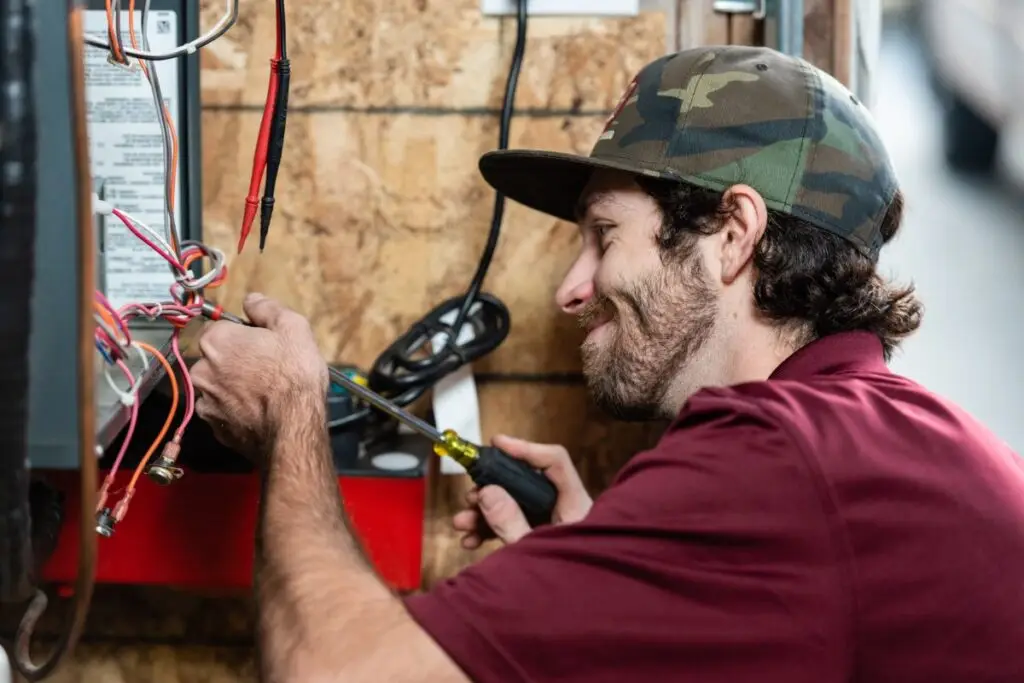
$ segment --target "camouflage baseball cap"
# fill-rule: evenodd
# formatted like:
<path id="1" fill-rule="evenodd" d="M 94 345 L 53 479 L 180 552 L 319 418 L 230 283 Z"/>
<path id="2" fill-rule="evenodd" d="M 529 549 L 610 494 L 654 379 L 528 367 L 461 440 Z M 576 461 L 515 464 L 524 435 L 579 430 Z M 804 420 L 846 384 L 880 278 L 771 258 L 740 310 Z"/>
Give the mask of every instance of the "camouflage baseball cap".
<path id="1" fill-rule="evenodd" d="M 741 182 L 760 192 L 768 207 L 803 219 L 814 225 L 844 238 L 875 260 L 883 243 L 879 227 L 898 186 L 895 173 L 869 111 L 836 79 L 806 62 L 761 46 L 708 46 L 667 54 L 644 67 L 626 89 L 588 157 L 537 150 L 501 150 L 485 154 L 478 165 L 485 179 L 498 191 L 525 205 L 567 221 L 576 221 L 576 204 L 592 172 L 600 167 L 686 182 L 721 192 Z"/>

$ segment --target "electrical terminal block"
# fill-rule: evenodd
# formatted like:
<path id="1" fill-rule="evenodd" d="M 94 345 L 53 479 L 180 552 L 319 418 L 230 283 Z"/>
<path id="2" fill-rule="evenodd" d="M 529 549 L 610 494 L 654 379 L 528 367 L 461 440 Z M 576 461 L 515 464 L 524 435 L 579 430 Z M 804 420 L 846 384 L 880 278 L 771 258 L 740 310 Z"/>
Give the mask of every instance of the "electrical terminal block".
<path id="1" fill-rule="evenodd" d="M 164 486 L 168 485 L 181 478 L 183 474 L 183 470 L 175 465 L 180 452 L 180 445 L 172 440 L 165 445 L 160 457 L 148 468 L 147 475 L 158 484 Z"/>
<path id="2" fill-rule="evenodd" d="M 139 66 L 137 61 L 133 61 L 126 55 L 122 56 L 124 61 L 120 61 L 115 58 L 112 52 L 107 53 L 107 62 L 112 65 L 121 69 L 131 72 L 135 72 L 139 70 Z"/>
<path id="3" fill-rule="evenodd" d="M 112 537 L 116 522 L 110 508 L 103 508 L 97 513 L 95 530 L 98 534 L 106 538 Z"/>

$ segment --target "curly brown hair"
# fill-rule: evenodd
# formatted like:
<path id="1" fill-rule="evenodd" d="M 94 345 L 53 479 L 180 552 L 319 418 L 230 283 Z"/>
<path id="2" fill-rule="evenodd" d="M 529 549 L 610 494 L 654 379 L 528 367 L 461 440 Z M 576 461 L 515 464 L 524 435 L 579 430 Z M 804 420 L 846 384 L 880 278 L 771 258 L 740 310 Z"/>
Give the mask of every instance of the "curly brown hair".
<path id="1" fill-rule="evenodd" d="M 754 287 L 754 299 L 757 310 L 783 332 L 790 334 L 798 347 L 818 338 L 843 331 L 864 330 L 876 334 L 881 341 L 886 362 L 904 339 L 920 327 L 924 307 L 916 297 L 914 284 L 897 285 L 887 281 L 878 273 L 875 264 L 844 239 L 793 216 L 769 209 L 766 230 L 757 244 L 753 259 L 757 277 Z M 733 209 L 723 198 L 724 193 L 672 181 L 642 177 L 637 182 L 660 205 L 664 218 L 663 228 L 658 237 L 664 260 L 674 259 L 692 250 L 699 236 L 715 234 Z M 904 205 L 903 194 L 897 191 L 882 221 L 881 231 L 885 244 L 893 238 L 901 225 Z"/>

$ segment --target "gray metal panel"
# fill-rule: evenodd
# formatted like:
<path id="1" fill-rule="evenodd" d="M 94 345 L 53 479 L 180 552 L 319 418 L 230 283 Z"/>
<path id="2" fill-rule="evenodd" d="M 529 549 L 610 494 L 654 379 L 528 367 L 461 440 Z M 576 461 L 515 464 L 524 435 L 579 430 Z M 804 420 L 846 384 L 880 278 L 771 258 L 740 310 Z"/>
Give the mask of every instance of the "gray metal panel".
<path id="1" fill-rule="evenodd" d="M 66 314 L 73 301 L 67 293 L 74 290 L 78 256 L 67 238 L 75 223 L 73 202 L 54 201 L 53 197 L 74 197 L 68 88 L 37 88 L 37 108 L 40 134 L 39 151 L 39 184 L 48 189 L 37 204 L 36 278 L 33 305 L 33 328 L 30 361 L 30 399 L 28 437 L 28 455 L 32 468 L 77 469 L 75 350 L 76 323 L 74 315 Z M 185 111 L 179 113 L 179 150 L 182 176 L 178 184 L 182 202 L 181 235 L 186 239 L 201 239 L 201 149 L 198 53 L 178 60 L 181 101 Z M 62 34 L 67 21 L 65 2 L 36 2 L 37 25 L 42 32 L 40 43 L 50 46 L 38 52 L 37 79 L 44 73 L 48 82 L 68 82 L 67 46 Z M 103 447 L 118 433 L 127 420 L 128 411 L 120 407 L 102 379 L 97 383 L 97 433 Z M 152 0 L 152 9 L 178 11 L 183 42 L 199 34 L 198 3 L 181 0 Z M 145 340 L 160 344 L 162 331 L 145 330 Z M 105 0 L 88 0 L 89 9 L 104 9 Z M 145 382 L 151 388 L 155 376 Z"/>
<path id="2" fill-rule="evenodd" d="M 40 192 L 37 204 L 34 293 L 32 308 L 32 331 L 30 355 L 30 392 L 28 438 L 28 456 L 32 467 L 73 467 L 78 458 L 77 433 L 76 317 L 78 312 L 75 298 L 67 295 L 75 290 L 78 256 L 72 236 L 76 228 L 73 149 L 70 110 L 68 48 L 64 35 L 67 24 L 67 2 L 36 2 L 35 6 L 38 41 L 36 56 L 36 83 L 50 82 L 55 86 L 35 88 L 38 136 L 38 184 L 46 192 Z"/>

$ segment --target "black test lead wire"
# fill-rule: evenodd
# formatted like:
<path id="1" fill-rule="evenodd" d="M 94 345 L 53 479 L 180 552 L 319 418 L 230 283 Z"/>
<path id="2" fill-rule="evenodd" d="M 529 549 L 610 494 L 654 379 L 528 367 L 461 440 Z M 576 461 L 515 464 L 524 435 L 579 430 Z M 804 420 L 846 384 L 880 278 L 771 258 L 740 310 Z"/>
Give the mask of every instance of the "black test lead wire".
<path id="1" fill-rule="evenodd" d="M 271 123 L 269 147 L 267 155 L 266 178 L 263 196 L 261 200 L 259 250 L 263 251 L 268 233 L 274 206 L 274 195 L 276 180 L 283 152 L 287 112 L 290 77 L 290 65 L 287 55 L 286 13 L 284 0 L 276 0 L 278 43 L 279 41 L 279 56 L 274 66 L 278 83 L 273 118 Z"/>

